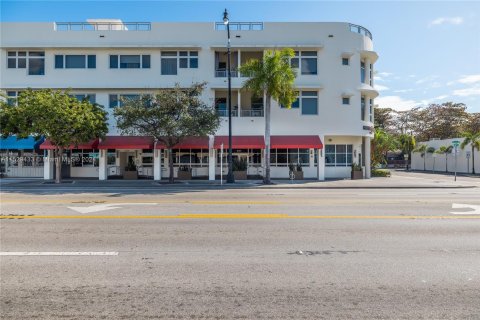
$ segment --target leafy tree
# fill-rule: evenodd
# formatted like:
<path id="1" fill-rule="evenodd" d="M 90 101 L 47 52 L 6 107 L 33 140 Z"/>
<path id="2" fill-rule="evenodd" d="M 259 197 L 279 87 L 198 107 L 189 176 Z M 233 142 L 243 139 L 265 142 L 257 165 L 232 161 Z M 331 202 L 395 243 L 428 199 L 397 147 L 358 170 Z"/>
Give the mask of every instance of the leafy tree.
<path id="1" fill-rule="evenodd" d="M 187 137 L 192 136 L 206 136 L 210 134 L 214 134 L 220 124 L 220 119 L 213 106 L 206 104 L 199 98 L 205 87 L 206 83 L 196 83 L 188 88 L 181 88 L 177 83 L 173 89 L 162 89 L 153 95 L 143 95 L 138 99 L 129 99 L 124 102 L 122 107 L 115 108 L 114 115 L 117 121 L 117 126 L 123 133 L 131 135 L 137 135 L 150 136 L 164 144 L 169 152 L 169 163 L 170 169 L 169 182 L 174 183 L 173 160 L 172 148 Z"/>
<path id="2" fill-rule="evenodd" d="M 424 159 L 424 172 L 426 169 L 426 159 L 427 145 L 425 144 L 423 144 L 419 146 L 413 151 L 420 153 L 422 158 Z"/>
<path id="3" fill-rule="evenodd" d="M 243 85 L 244 89 L 251 90 L 254 94 L 262 96 L 265 94 L 266 98 L 265 105 L 265 152 L 266 166 L 264 180 L 264 184 L 270 184 L 270 130 L 271 102 L 272 98 L 289 109 L 295 100 L 297 95 L 293 86 L 296 75 L 295 71 L 290 67 L 290 59 L 295 56 L 293 49 L 287 48 L 280 51 L 266 51 L 262 60 L 254 59 L 250 60 L 239 68 L 239 71 L 248 78 Z"/>
<path id="4" fill-rule="evenodd" d="M 480 132 L 480 112 L 478 113 L 472 113 L 468 115 L 468 120 L 464 127 L 464 132 Z"/>
<path id="5" fill-rule="evenodd" d="M 397 142 L 394 136 L 380 129 L 375 129 L 374 136 L 371 142 L 371 164 L 373 168 L 380 164 L 386 164 L 386 158 L 388 151 L 394 150 L 398 147 Z"/>
<path id="6" fill-rule="evenodd" d="M 480 151 L 480 131 L 476 131 L 478 132 L 467 132 L 463 134 L 464 139 L 460 146 L 463 150 L 468 144 L 471 144 L 472 164 L 472 173 L 475 174 L 475 163 L 474 156 L 475 148 Z"/>
<path id="7" fill-rule="evenodd" d="M 80 101 L 70 95 L 68 91 L 47 89 L 39 90 L 26 89 L 28 90 L 21 92 L 17 100 L 17 106 L 10 106 L 2 104 L 1 116 L 8 120 L 2 120 L 2 136 L 15 135 L 20 138 L 25 138 L 32 135 L 38 139 L 42 136 L 49 140 L 55 148 L 56 178 L 56 183 L 61 183 L 61 164 L 63 151 L 71 145 L 77 145 L 105 135 L 108 131 L 107 120 L 107 114 L 102 107 L 96 104 L 91 104 L 87 99 Z"/>
<path id="8" fill-rule="evenodd" d="M 406 134 L 402 134 L 397 137 L 398 142 L 403 154 L 407 154 L 408 156 L 407 167 L 407 171 L 410 167 L 411 163 L 411 154 L 413 150 L 414 150 L 416 145 L 416 141 L 413 135 Z"/>
<path id="9" fill-rule="evenodd" d="M 434 151 L 438 154 L 444 154 L 445 156 L 445 161 L 446 165 L 445 168 L 445 172 L 448 172 L 448 153 L 449 155 L 452 151 L 453 147 L 451 146 L 440 146 L 438 150 Z"/>
<path id="10" fill-rule="evenodd" d="M 385 131 L 392 131 L 392 128 L 394 124 L 394 110 L 390 108 L 374 108 L 374 127 L 377 128 L 381 129 Z"/>

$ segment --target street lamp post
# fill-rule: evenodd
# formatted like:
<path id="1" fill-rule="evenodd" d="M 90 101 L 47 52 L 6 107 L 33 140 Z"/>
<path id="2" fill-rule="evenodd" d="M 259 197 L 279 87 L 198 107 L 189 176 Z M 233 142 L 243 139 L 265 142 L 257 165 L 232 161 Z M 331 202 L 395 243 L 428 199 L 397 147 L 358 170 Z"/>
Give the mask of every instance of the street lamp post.
<path id="1" fill-rule="evenodd" d="M 233 174 L 232 149 L 232 117 L 231 94 L 231 53 L 230 36 L 229 21 L 227 9 L 225 9 L 223 16 L 223 21 L 226 26 L 228 42 L 227 43 L 227 61 L 228 93 L 228 120 L 229 130 L 228 141 L 229 145 L 228 150 L 228 156 L 227 160 L 228 164 L 228 173 L 226 181 L 228 183 L 233 183 L 235 182 Z"/>

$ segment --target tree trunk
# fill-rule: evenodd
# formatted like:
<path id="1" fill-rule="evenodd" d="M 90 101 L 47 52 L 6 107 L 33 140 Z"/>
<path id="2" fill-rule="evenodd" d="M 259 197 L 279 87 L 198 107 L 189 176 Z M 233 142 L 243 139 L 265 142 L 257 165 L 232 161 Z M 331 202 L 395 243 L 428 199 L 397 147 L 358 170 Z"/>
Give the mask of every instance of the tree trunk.
<path id="1" fill-rule="evenodd" d="M 449 154 L 445 153 L 446 163 L 446 168 L 445 172 L 448 173 L 448 155 Z"/>
<path id="2" fill-rule="evenodd" d="M 474 156 L 475 148 L 472 140 L 472 174 L 475 174 L 475 163 Z"/>
<path id="3" fill-rule="evenodd" d="M 426 153 L 423 154 L 424 162 L 424 172 L 426 169 Z"/>
<path id="4" fill-rule="evenodd" d="M 56 172 L 55 183 L 59 184 L 60 182 L 61 184 L 61 170 L 62 164 L 63 148 L 58 148 L 54 150 L 56 154 L 55 161 Z"/>
<path id="5" fill-rule="evenodd" d="M 268 93 L 266 96 L 265 111 L 265 167 L 264 184 L 269 184 L 271 183 L 270 174 L 270 127 L 271 105 L 271 97 Z"/>
<path id="6" fill-rule="evenodd" d="M 169 150 L 168 148 L 169 157 L 168 155 L 169 161 L 169 183 L 174 183 L 174 174 L 173 159 L 173 155 L 171 147 Z"/>

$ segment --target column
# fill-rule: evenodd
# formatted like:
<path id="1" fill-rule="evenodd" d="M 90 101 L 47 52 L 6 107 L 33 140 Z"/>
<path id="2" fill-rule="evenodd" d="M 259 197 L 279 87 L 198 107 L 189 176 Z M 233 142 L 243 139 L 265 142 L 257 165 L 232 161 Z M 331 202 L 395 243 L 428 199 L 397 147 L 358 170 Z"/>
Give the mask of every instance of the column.
<path id="1" fill-rule="evenodd" d="M 47 152 L 46 150 L 46 155 L 44 159 L 44 180 L 51 180 L 53 179 L 54 167 L 54 159 L 53 150 L 48 150 Z"/>
<path id="2" fill-rule="evenodd" d="M 108 175 L 107 174 L 107 151 L 109 150 L 99 150 L 99 180 L 107 180 Z"/>
<path id="3" fill-rule="evenodd" d="M 156 181 L 160 181 L 161 179 L 161 156 L 163 149 L 154 149 L 154 162 L 153 166 L 154 172 L 154 180 Z"/>
<path id="4" fill-rule="evenodd" d="M 239 49 L 237 52 L 237 77 L 241 77 L 240 76 L 238 69 L 240 67 L 241 63 L 241 52 Z"/>
<path id="5" fill-rule="evenodd" d="M 321 181 L 325 180 L 325 158 L 324 149 L 318 149 L 314 151 L 318 152 L 317 153 L 318 164 L 317 169 L 317 177 L 319 181 Z M 324 136 L 320 135 L 320 140 L 321 138 L 322 143 L 325 143 Z"/>
<path id="6" fill-rule="evenodd" d="M 238 90 L 237 93 L 238 93 L 237 96 L 237 100 L 238 112 L 238 116 L 241 116 L 241 90 Z"/>
<path id="7" fill-rule="evenodd" d="M 208 161 L 209 167 L 209 180 L 211 181 L 215 180 L 215 162 L 216 158 L 215 151 L 213 147 L 214 136 L 210 136 L 209 139 L 209 163 Z"/>
<path id="8" fill-rule="evenodd" d="M 366 58 L 365 61 L 365 83 L 368 85 L 370 85 L 370 59 Z"/>
<path id="9" fill-rule="evenodd" d="M 367 179 L 371 178 L 371 138 L 369 137 L 364 137 L 365 151 L 365 178 Z"/>

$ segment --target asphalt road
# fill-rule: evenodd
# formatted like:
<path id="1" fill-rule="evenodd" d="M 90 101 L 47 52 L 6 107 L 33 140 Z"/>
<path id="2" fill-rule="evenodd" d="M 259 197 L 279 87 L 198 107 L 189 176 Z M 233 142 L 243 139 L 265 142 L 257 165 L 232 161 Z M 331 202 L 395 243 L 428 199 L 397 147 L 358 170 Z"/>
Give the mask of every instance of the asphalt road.
<path id="1" fill-rule="evenodd" d="M 452 209 L 452 203 L 480 205 L 479 188 L 470 189 L 292 190 L 285 189 L 175 190 L 154 194 L 126 194 L 112 190 L 99 193 L 84 192 L 39 195 L 34 192 L 6 192 L 1 194 L 0 252 L 23 255 L 0 255 L 1 319 L 480 319 L 480 215 L 454 215 L 454 211 L 468 213 L 469 209 Z"/>

